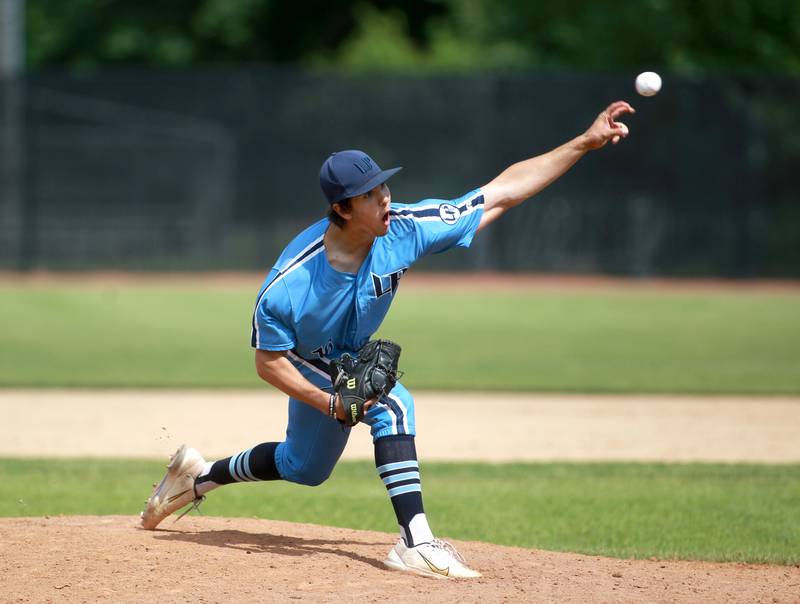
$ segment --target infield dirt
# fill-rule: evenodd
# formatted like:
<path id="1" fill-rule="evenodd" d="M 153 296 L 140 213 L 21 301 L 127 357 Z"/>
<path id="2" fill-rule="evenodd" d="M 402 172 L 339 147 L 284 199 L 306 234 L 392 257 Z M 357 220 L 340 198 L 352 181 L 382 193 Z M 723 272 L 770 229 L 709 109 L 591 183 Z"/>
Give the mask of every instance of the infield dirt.
<path id="1" fill-rule="evenodd" d="M 484 576 L 474 580 L 441 580 L 418 577 L 385 569 L 381 562 L 396 538 L 389 534 L 262 520 L 185 517 L 177 525 L 168 520 L 164 530 L 146 531 L 135 528 L 134 517 L 109 516 L 105 517 L 61 517 L 0 520 L 0 574 L 3 578 L 3 602 L 278 602 L 293 601 L 330 602 L 642 602 L 800 602 L 800 568 L 699 562 L 622 560 L 497 546 L 473 542 L 457 542 L 458 549 Z"/>

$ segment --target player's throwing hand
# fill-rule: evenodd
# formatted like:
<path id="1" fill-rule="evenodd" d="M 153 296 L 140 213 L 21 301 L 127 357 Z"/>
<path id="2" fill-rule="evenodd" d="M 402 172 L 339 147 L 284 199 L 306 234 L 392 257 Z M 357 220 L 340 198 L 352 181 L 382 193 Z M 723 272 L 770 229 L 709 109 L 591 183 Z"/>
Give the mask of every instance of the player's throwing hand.
<path id="1" fill-rule="evenodd" d="M 597 149 L 606 145 L 609 140 L 614 144 L 618 143 L 621 138 L 627 137 L 629 130 L 627 126 L 622 122 L 617 121 L 617 118 L 626 113 L 636 113 L 631 105 L 624 101 L 617 101 L 612 103 L 602 112 L 597 117 L 591 126 L 584 134 L 584 143 L 588 149 Z"/>

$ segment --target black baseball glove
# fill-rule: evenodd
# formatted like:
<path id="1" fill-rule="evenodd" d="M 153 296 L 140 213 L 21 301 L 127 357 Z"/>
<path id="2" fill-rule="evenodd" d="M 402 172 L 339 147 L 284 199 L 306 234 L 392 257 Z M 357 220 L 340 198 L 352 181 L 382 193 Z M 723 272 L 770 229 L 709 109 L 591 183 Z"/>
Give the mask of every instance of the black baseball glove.
<path id="1" fill-rule="evenodd" d="M 334 392 L 341 397 L 346 417 L 344 423 L 349 426 L 353 426 L 363 419 L 365 413 L 364 406 L 367 401 L 377 398 L 391 391 L 398 379 L 398 362 L 402 347 L 388 340 L 372 340 L 362 347 L 355 358 L 345 353 L 341 358 L 330 363 L 329 370 Z"/>

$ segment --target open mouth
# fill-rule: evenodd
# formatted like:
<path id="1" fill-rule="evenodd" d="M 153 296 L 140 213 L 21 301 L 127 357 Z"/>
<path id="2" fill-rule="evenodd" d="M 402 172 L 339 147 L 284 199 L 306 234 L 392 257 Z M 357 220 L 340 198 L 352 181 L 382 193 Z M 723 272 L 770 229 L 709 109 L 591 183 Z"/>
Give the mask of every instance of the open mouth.
<path id="1" fill-rule="evenodd" d="M 383 216 L 382 220 L 383 220 L 384 225 L 388 225 L 390 221 L 390 216 L 389 212 L 386 212 Z"/>

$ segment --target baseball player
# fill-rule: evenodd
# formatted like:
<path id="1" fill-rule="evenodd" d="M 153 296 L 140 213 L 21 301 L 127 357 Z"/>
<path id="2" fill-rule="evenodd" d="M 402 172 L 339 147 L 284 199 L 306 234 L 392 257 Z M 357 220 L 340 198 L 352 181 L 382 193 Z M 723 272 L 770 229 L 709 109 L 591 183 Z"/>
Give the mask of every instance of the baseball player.
<path id="1" fill-rule="evenodd" d="M 346 353 L 354 356 L 378 329 L 396 294 L 401 278 L 418 258 L 455 247 L 468 247 L 476 233 L 560 177 L 586 153 L 627 136 L 628 128 L 616 119 L 635 110 L 627 103 L 619 100 L 609 105 L 583 134 L 549 152 L 511 165 L 488 184 L 451 200 L 428 199 L 412 205 L 392 203 L 387 180 L 402 168 L 383 170 L 364 151 L 349 150 L 332 154 L 321 167 L 319 181 L 329 204 L 329 215 L 301 232 L 282 252 L 260 289 L 252 319 L 252 338 L 258 376 L 289 396 L 289 415 L 285 441 L 262 443 L 222 460 L 207 463 L 197 450 L 182 445 L 174 455 L 163 478 L 146 504 L 140 524 L 152 530 L 167 516 L 192 503 L 195 507 L 210 490 L 235 482 L 282 480 L 313 486 L 326 481 L 341 455 L 350 434 L 340 397 L 332 389 L 329 364 Z M 429 576 L 461 578 L 479 577 L 449 543 L 434 537 L 424 511 L 419 466 L 414 442 L 415 428 L 414 399 L 399 381 L 389 392 L 367 403 L 362 421 L 371 428 L 377 472 L 386 487 L 399 526 L 400 538 L 383 563 L 389 568 Z"/>

